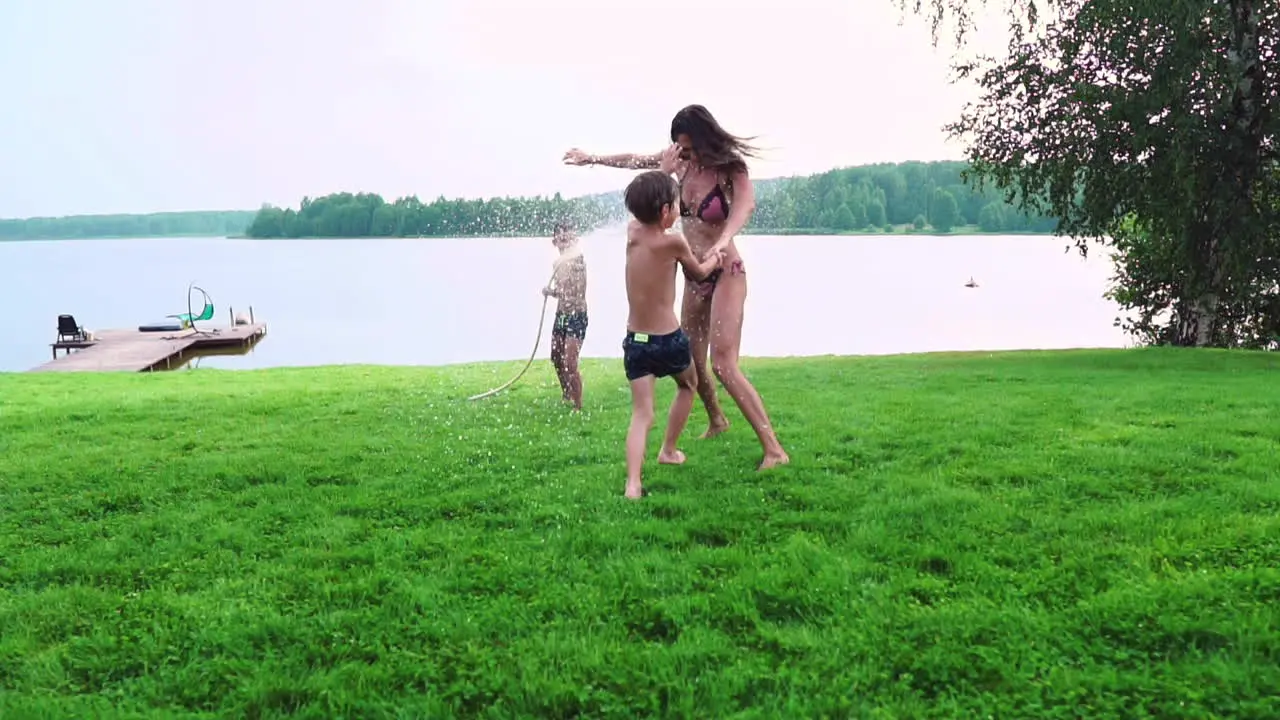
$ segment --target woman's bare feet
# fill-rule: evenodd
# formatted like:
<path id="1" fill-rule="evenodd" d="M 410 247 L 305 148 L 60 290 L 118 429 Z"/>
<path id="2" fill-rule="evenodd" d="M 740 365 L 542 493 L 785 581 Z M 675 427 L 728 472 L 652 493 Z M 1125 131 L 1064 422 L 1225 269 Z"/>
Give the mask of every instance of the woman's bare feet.
<path id="1" fill-rule="evenodd" d="M 665 450 L 659 452 L 657 460 L 660 464 L 677 465 L 683 464 L 686 460 L 685 454 L 681 451 L 677 449 L 669 452 Z"/>
<path id="2" fill-rule="evenodd" d="M 710 423 L 708 428 L 700 437 L 700 439 L 708 439 L 713 438 L 726 431 L 729 427 L 729 422 L 726 418 L 723 417 Z"/>
<path id="3" fill-rule="evenodd" d="M 756 470 L 766 470 L 781 465 L 789 464 L 789 457 L 785 451 L 780 450 L 775 452 L 766 453 L 764 457 L 758 466 Z"/>
<path id="4" fill-rule="evenodd" d="M 632 500 L 640 500 L 643 494 L 641 483 L 639 481 L 633 482 L 628 481 L 625 492 L 625 497 Z"/>

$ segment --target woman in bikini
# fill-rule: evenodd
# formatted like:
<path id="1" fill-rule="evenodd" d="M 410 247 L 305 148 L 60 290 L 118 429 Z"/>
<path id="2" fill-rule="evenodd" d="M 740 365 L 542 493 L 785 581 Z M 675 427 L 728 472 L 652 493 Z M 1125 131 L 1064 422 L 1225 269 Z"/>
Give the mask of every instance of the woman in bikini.
<path id="1" fill-rule="evenodd" d="M 744 157 L 755 155 L 748 142 L 725 131 L 704 106 L 691 104 L 678 112 L 672 120 L 670 135 L 673 144 L 662 152 L 649 155 L 622 154 L 598 157 L 573 148 L 563 155 L 566 165 L 595 165 L 634 170 L 658 169 L 678 177 L 683 231 L 695 253 L 702 258 L 713 252 L 724 252 L 723 266 L 701 283 L 686 280 L 682 305 L 682 325 L 690 337 L 694 365 L 697 371 L 698 392 L 709 416 L 709 427 L 702 437 L 711 438 L 725 431 L 729 424 L 719 403 L 707 364 L 709 351 L 712 370 L 755 431 L 765 453 L 758 468 L 765 469 L 789 462 L 788 455 L 780 445 L 759 395 L 738 366 L 747 282 L 744 262 L 733 240 L 749 220 L 754 209 L 754 192 Z"/>

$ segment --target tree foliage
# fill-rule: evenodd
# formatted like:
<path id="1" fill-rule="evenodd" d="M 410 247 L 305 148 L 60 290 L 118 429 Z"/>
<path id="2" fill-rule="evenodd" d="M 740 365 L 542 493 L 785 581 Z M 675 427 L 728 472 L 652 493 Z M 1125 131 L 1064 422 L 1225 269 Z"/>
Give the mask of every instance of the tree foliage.
<path id="1" fill-rule="evenodd" d="M 917 216 L 922 216 L 939 232 L 948 232 L 960 226 L 979 226 L 983 211 L 992 206 L 998 221 L 980 229 L 987 232 L 1019 232 L 1050 233 L 1057 225 L 1056 219 L 1037 214 L 1028 214 L 1016 208 L 1000 192 L 967 186 L 962 178 L 968 163 L 952 161 L 875 164 L 836 169 L 811 176 L 756 181 L 757 207 L 749 229 L 759 232 L 779 231 L 819 233 L 853 231 L 881 231 L 886 224 L 901 226 L 911 225 Z"/>
<path id="2" fill-rule="evenodd" d="M 587 231 L 622 218 L 619 192 L 564 200 L 558 193 L 554 197 L 513 198 L 501 197 L 484 200 L 448 199 L 441 197 L 430 203 L 424 203 L 414 196 L 406 196 L 387 204 L 378 194 L 342 192 L 315 198 L 304 198 L 297 210 L 263 206 L 246 232 L 252 238 L 272 238 L 447 237 L 550 236 L 557 221 L 568 220 L 581 231 Z"/>
<path id="3" fill-rule="evenodd" d="M 1061 218 L 1059 232 L 1073 237 L 1083 253 L 1092 239 L 1111 243 L 1119 267 L 1111 295 L 1133 314 L 1124 327 L 1149 343 L 1263 347 L 1279 333 L 1280 176 L 1278 172 L 1280 3 L 1243 0 L 1013 0 L 1005 3 L 1012 37 L 1003 58 L 979 57 L 957 65 L 960 76 L 976 80 L 982 94 L 948 130 L 966 140 L 973 173 L 965 178 L 980 186 L 990 182 L 1024 210 Z M 950 23 L 960 43 L 972 26 L 971 10 L 983 0 L 899 0 L 898 5 L 928 16 L 936 34 Z"/>
<path id="4" fill-rule="evenodd" d="M 585 231 L 626 217 L 620 191 L 569 199 L 560 197 L 502 197 L 479 200 L 438 198 L 427 204 L 412 195 L 388 202 L 375 193 L 339 193 L 303 200 L 296 209 L 266 205 L 258 211 L 201 211 L 139 215 L 96 215 L 0 220 L 0 240 L 247 235 L 254 238 L 349 237 L 485 237 L 509 235 L 545 236 L 557 219 L 568 218 Z M 942 232 L 978 230 L 993 233 L 1050 233 L 1058 225 L 1055 218 L 1023 212 L 996 190 L 972 187 L 964 182 L 965 161 L 887 163 L 841 168 L 809 176 L 756 179 L 757 208 L 746 232 L 804 234 L 892 231 L 893 226 Z"/>
<path id="5" fill-rule="evenodd" d="M 43 240 L 168 237 L 183 236 L 221 236 L 242 234 L 255 215 L 255 211 L 192 211 L 145 214 L 83 215 L 55 217 L 38 217 L 23 219 L 0 219 L 0 240 Z"/>
<path id="6" fill-rule="evenodd" d="M 922 214 L 938 232 L 948 232 L 959 226 L 977 226 L 983 209 L 994 205 L 1000 222 L 983 229 L 990 232 L 1052 232 L 1056 219 L 1027 215 L 1013 206 L 998 192 L 971 188 L 961 180 L 966 162 L 890 163 L 837 169 L 810 176 L 756 180 L 757 205 L 748 232 L 822 233 L 881 230 L 887 224 L 906 225 Z M 252 238 L 343 237 L 447 237 L 541 236 L 550 234 L 556 219 L 569 217 L 583 232 L 627 217 L 620 191 L 565 200 L 561 196 L 475 200 L 439 198 L 427 204 L 410 195 L 389 203 L 374 193 L 339 193 L 303 200 L 298 209 L 263 206 L 246 232 Z M 950 201 L 940 205 L 934 200 L 945 195 Z"/>

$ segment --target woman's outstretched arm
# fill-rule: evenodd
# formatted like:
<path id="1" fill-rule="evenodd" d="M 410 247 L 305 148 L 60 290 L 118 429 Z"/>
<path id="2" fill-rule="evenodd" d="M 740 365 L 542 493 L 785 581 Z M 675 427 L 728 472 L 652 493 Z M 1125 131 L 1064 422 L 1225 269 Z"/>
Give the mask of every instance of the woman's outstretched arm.
<path id="1" fill-rule="evenodd" d="M 649 155 L 641 155 L 628 153 L 612 155 L 590 155 L 579 149 L 575 148 L 566 152 L 562 159 L 565 164 L 578 166 L 597 165 L 621 169 L 647 170 L 660 168 L 662 153 L 656 153 Z"/>

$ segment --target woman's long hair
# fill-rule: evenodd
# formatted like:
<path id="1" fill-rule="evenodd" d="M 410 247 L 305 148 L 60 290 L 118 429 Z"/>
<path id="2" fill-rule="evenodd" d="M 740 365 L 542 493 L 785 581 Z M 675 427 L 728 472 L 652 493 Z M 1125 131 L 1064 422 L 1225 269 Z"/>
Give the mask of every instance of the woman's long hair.
<path id="1" fill-rule="evenodd" d="M 727 132 L 704 106 L 695 104 L 687 106 L 676 113 L 671 124 L 671 141 L 676 142 L 680 134 L 688 136 L 701 164 L 707 167 L 729 172 L 746 171 L 745 157 L 758 157 L 758 149 L 747 142 L 756 138 L 742 138 Z"/>

